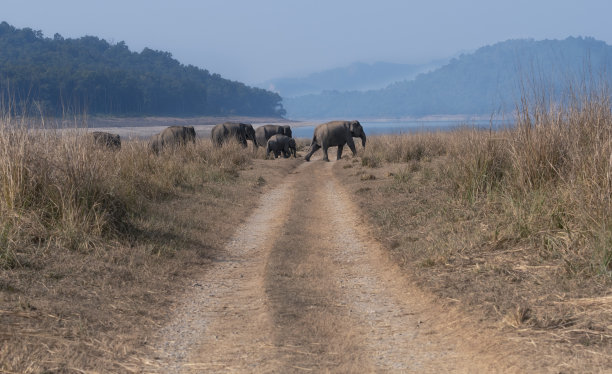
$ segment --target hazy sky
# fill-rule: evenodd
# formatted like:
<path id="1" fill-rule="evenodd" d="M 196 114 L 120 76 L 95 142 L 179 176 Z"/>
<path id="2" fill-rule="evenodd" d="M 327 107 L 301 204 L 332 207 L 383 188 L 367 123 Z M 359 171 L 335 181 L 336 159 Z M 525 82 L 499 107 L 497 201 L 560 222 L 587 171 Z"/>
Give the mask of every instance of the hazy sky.
<path id="1" fill-rule="evenodd" d="M 0 0 L 0 20 L 19 28 L 27 27 L 42 31 L 48 38 L 58 33 L 67 38 L 94 35 L 112 42 L 125 41 L 130 49 L 139 52 L 145 47 L 169 52 L 182 63 L 195 65 L 227 78 L 253 84 L 271 78 L 301 75 L 358 61 L 367 62 L 383 61 L 404 63 L 421 62 L 474 50 L 481 46 L 515 38 L 563 39 L 569 36 L 591 36 L 612 45 L 612 0 L 418 0 L 299 0 L 108 0 L 100 1 L 76 0 Z"/>

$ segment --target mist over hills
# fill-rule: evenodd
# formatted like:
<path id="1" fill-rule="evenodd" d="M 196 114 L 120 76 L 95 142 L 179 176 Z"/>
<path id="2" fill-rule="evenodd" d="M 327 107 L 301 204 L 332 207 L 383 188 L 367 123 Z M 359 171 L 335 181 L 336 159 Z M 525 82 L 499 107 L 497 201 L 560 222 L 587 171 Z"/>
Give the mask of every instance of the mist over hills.
<path id="1" fill-rule="evenodd" d="M 390 84 L 400 81 L 413 79 L 419 74 L 433 70 L 447 63 L 449 59 L 435 60 L 421 64 L 404 64 L 384 62 L 378 62 L 371 64 L 356 62 L 348 66 L 340 67 L 310 74 L 302 77 L 275 78 L 256 85 L 258 87 L 279 93 L 283 97 L 288 98 L 310 94 L 317 94 L 327 90 L 352 91 L 360 91 L 384 88 Z"/>
<path id="2" fill-rule="evenodd" d="M 45 114 L 62 115 L 68 112 L 123 116 L 164 115 L 168 116 L 218 115 L 283 116 L 293 119 L 350 118 L 395 118 L 434 115 L 489 115 L 500 112 L 511 113 L 523 93 L 543 89 L 547 95 L 556 96 L 569 85 L 612 84 L 612 46 L 590 37 L 569 37 L 563 40 L 537 40 L 529 39 L 509 40 L 484 47 L 449 60 L 439 60 L 424 64 L 358 63 L 297 78 L 274 79 L 262 84 L 266 89 L 251 87 L 239 82 L 228 80 L 199 67 L 181 64 L 169 53 L 146 48 L 141 52 L 131 52 L 123 42 L 111 43 L 93 36 L 70 39 L 57 34 L 50 38 L 31 28 L 19 29 L 0 21 L 0 107 L 28 108 Z"/>
<path id="3" fill-rule="evenodd" d="M 611 82 L 612 64 L 612 47 L 601 41 L 588 37 L 569 37 L 563 40 L 546 40 L 536 41 L 532 39 L 509 40 L 481 48 L 471 54 L 464 54 L 431 72 L 420 74 L 413 79 L 399 81 L 381 89 L 365 91 L 351 90 L 329 90 L 321 93 L 291 97 L 283 96 L 283 104 L 289 118 L 325 118 L 340 117 L 361 118 L 414 117 L 430 115 L 454 115 L 458 114 L 475 115 L 490 115 L 497 112 L 511 112 L 521 96 L 522 88 L 528 90 L 541 89 L 554 96 L 571 84 L 575 87 L 594 82 Z"/>

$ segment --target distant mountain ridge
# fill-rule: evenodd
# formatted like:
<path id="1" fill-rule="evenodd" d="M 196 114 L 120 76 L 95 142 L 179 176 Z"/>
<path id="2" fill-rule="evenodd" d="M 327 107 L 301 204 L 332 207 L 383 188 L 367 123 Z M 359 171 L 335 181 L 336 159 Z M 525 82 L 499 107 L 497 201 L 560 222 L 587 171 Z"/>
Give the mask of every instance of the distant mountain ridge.
<path id="1" fill-rule="evenodd" d="M 563 40 L 546 40 L 536 41 L 532 39 L 509 40 L 481 48 L 472 53 L 452 59 L 449 63 L 431 72 L 419 75 L 414 79 L 394 83 L 382 89 L 364 92 L 354 91 L 328 91 L 315 95 L 306 95 L 293 98 L 283 97 L 283 103 L 289 118 L 330 118 L 334 117 L 369 118 L 464 114 L 473 115 L 481 114 L 488 115 L 499 111 L 510 112 L 521 96 L 521 86 L 541 85 L 552 94 L 559 91 L 572 80 L 577 84 L 588 82 L 592 78 L 612 83 L 612 47 L 601 41 L 588 37 L 569 37 Z"/>
<path id="2" fill-rule="evenodd" d="M 304 77 L 277 78 L 258 84 L 258 87 L 276 92 L 286 98 L 310 94 L 316 94 L 328 90 L 351 91 L 360 91 L 383 88 L 395 82 L 414 78 L 419 74 L 424 73 L 444 65 L 449 60 L 436 60 L 421 64 L 404 64 L 384 62 L 378 62 L 371 64 L 356 62 L 347 66 L 327 70 L 310 74 Z"/>

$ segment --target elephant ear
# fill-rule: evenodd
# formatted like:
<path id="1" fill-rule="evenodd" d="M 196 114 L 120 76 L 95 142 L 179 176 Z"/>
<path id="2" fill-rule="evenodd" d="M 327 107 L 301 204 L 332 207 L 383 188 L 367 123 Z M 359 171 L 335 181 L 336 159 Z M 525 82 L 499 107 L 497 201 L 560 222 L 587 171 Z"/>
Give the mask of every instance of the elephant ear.
<path id="1" fill-rule="evenodd" d="M 355 129 L 355 122 L 357 121 L 353 121 L 349 122 L 349 131 L 352 133 L 354 133 Z"/>

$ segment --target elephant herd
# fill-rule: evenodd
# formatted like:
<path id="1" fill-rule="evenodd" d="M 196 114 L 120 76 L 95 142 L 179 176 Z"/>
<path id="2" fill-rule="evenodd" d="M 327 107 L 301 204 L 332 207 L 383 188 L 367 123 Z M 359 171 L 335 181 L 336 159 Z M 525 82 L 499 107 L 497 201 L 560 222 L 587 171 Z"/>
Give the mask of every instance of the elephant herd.
<path id="1" fill-rule="evenodd" d="M 285 159 L 292 155 L 296 157 L 297 146 L 290 127 L 285 125 L 263 125 L 254 129 L 251 124 L 227 122 L 214 126 L 211 132 L 211 138 L 213 146 L 218 147 L 232 139 L 238 141 L 243 147 L 247 147 L 247 140 L 253 141 L 254 148 L 265 147 L 267 157 L 272 153 L 276 159 L 281 153 Z M 309 151 L 305 157 L 305 161 L 310 161 L 312 154 L 322 147 L 323 151 L 323 161 L 329 161 L 327 148 L 337 146 L 337 159 L 341 159 L 343 148 L 347 144 L 354 156 L 356 152 L 353 137 L 361 138 L 362 146 L 365 147 L 366 141 L 366 135 L 359 121 L 333 121 L 318 125 L 315 129 Z M 195 143 L 196 135 L 194 126 L 171 126 L 150 138 L 148 146 L 153 153 L 158 154 L 164 149 L 185 145 L 189 143 Z M 93 132 L 92 137 L 94 144 L 112 149 L 118 149 L 122 146 L 119 135 L 102 132 Z"/>
<path id="2" fill-rule="evenodd" d="M 247 146 L 247 140 L 251 140 L 255 148 L 259 146 L 266 146 L 266 157 L 273 152 L 275 159 L 281 154 L 286 158 L 292 155 L 296 158 L 296 143 L 292 136 L 291 126 L 264 125 L 254 129 L 251 124 L 235 123 L 224 123 L 214 127 L 211 134 L 211 138 L 214 145 L 219 146 L 230 139 L 235 139 L 245 147 Z M 319 125 L 315 129 L 309 152 L 305 157 L 305 161 L 310 161 L 312 154 L 322 147 L 325 161 L 329 161 L 328 152 L 329 147 L 337 146 L 337 159 L 341 158 L 344 146 L 348 145 L 353 154 L 357 154 L 353 138 L 361 138 L 363 148 L 366 143 L 366 135 L 359 121 L 332 121 Z"/>

